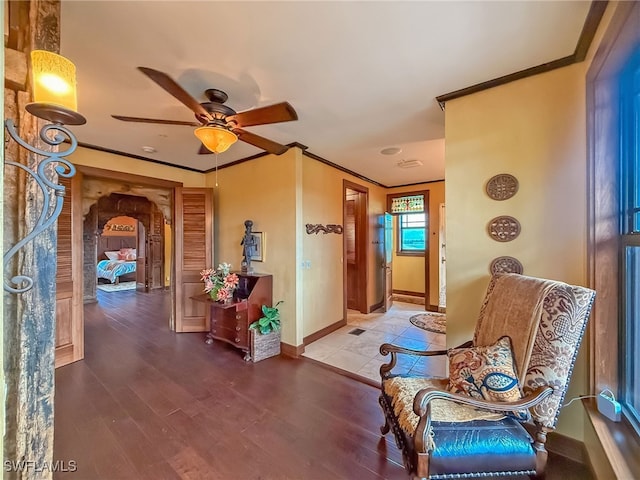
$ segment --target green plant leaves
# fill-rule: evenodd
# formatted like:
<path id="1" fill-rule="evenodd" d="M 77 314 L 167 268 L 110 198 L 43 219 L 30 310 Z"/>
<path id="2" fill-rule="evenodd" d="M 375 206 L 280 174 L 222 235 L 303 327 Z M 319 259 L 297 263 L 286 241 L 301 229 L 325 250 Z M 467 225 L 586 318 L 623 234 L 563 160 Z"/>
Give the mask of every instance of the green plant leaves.
<path id="1" fill-rule="evenodd" d="M 267 334 L 280 329 L 280 313 L 277 307 L 283 302 L 280 301 L 272 307 L 262 305 L 262 309 L 263 317 L 252 323 L 249 327 L 251 329 L 258 329 L 261 334 Z"/>

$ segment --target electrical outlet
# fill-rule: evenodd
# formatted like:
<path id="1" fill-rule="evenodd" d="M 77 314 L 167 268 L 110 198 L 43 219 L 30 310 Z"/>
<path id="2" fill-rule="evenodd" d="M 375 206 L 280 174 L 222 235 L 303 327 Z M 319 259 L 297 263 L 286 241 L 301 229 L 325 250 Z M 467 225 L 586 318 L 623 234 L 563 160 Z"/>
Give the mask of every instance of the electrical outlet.
<path id="1" fill-rule="evenodd" d="M 620 404 L 616 401 L 614 397 L 605 391 L 602 391 L 597 397 L 597 407 L 599 412 L 606 417 L 615 422 L 619 422 L 621 419 L 621 408 Z"/>

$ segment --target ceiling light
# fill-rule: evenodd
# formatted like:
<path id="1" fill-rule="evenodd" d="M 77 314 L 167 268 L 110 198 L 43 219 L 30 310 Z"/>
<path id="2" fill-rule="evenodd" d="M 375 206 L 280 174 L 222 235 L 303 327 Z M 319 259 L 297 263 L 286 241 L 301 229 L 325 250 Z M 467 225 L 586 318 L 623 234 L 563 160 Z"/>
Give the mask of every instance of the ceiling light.
<path id="1" fill-rule="evenodd" d="M 395 155 L 403 151 L 402 150 L 400 147 L 388 147 L 383 149 L 379 152 L 383 155 Z"/>
<path id="2" fill-rule="evenodd" d="M 144 152 L 149 153 L 154 153 L 157 151 L 154 147 L 150 146 L 143 146 L 142 149 Z"/>
<path id="3" fill-rule="evenodd" d="M 404 160 L 400 160 L 397 164 L 398 167 L 403 168 L 412 168 L 416 167 L 424 165 L 423 164 L 423 162 L 419 160 L 415 159 L 406 160 L 402 159 Z"/>
<path id="4" fill-rule="evenodd" d="M 211 125 L 200 127 L 193 132 L 196 136 L 208 150 L 214 153 L 221 153 L 227 150 L 231 145 L 237 141 L 237 136 L 231 131 L 219 126 Z"/>

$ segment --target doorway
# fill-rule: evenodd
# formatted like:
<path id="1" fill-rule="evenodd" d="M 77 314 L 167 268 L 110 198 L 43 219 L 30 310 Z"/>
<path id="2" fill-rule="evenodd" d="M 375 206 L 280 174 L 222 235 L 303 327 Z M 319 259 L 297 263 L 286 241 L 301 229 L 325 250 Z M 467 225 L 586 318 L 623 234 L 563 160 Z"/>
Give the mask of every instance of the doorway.
<path id="1" fill-rule="evenodd" d="M 95 301 L 97 282 L 101 276 L 113 284 L 119 284 L 121 280 L 129 280 L 135 282 L 134 287 L 138 292 L 144 292 L 165 287 L 164 277 L 164 217 L 157 204 L 144 196 L 116 193 L 100 197 L 90 208 L 84 221 L 85 277 L 85 301 Z M 94 241 L 91 237 L 90 232 L 96 232 Z M 98 279 L 95 274 L 97 263 Z"/>
<path id="2" fill-rule="evenodd" d="M 344 180 L 343 185 L 343 216 L 344 234 L 343 239 L 344 279 L 345 319 L 347 309 L 356 310 L 362 313 L 368 313 L 367 296 L 367 236 L 368 214 L 368 189 L 360 185 Z"/>
<path id="3" fill-rule="evenodd" d="M 438 302 L 431 303 L 430 263 L 429 258 L 432 253 L 436 253 L 437 239 L 433 233 L 434 241 L 430 239 L 431 214 L 428 190 L 387 194 L 387 212 L 391 213 L 393 217 L 392 249 L 393 269 L 391 273 L 393 285 L 392 292 L 395 300 L 423 305 L 425 311 L 438 311 Z"/>

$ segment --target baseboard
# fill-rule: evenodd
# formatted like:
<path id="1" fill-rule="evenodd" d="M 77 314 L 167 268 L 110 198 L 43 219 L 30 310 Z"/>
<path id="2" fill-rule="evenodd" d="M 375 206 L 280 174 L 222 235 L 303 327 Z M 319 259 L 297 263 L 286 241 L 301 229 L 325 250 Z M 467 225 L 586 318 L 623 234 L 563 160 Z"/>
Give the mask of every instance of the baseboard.
<path id="1" fill-rule="evenodd" d="M 409 296 L 424 297 L 424 292 L 417 292 L 402 290 L 393 289 L 392 292 L 394 294 L 405 295 Z"/>
<path id="2" fill-rule="evenodd" d="M 369 313 L 372 313 L 379 309 L 383 308 L 384 304 L 384 300 L 383 300 L 369 307 Z"/>
<path id="3" fill-rule="evenodd" d="M 434 305 L 429 305 L 426 309 L 427 311 L 436 312 L 440 312 L 440 308 L 438 306 Z"/>
<path id="4" fill-rule="evenodd" d="M 342 319 L 308 336 L 303 338 L 303 345 L 308 345 L 321 338 L 338 329 L 347 324 L 346 319 Z"/>
<path id="5" fill-rule="evenodd" d="M 588 457 L 584 443 L 571 437 L 566 436 L 555 431 L 553 431 L 548 433 L 546 442 L 545 443 L 545 448 L 550 452 L 578 463 L 585 465 L 589 465 Z M 532 437 L 535 435 L 535 428 L 533 425 L 525 424 L 525 427 Z"/>
<path id="6" fill-rule="evenodd" d="M 304 353 L 305 349 L 304 345 L 293 346 L 285 343 L 281 343 L 281 355 L 293 358 L 299 358 Z"/>

